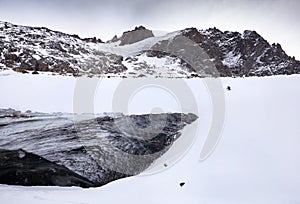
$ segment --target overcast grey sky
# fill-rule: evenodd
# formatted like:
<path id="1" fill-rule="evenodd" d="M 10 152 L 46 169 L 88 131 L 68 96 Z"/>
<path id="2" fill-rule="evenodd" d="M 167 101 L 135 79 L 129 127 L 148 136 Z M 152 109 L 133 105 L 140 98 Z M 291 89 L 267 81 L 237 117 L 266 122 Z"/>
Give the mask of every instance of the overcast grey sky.
<path id="1" fill-rule="evenodd" d="M 104 40 L 111 39 L 115 33 L 120 35 L 122 32 L 133 28 L 138 25 L 143 25 L 153 30 L 172 31 L 190 27 L 204 28 L 216 27 L 222 30 L 242 31 L 248 29 L 255 30 L 259 33 L 271 43 L 276 42 L 280 43 L 288 54 L 294 56 L 300 61 L 300 43 L 299 39 L 300 27 L 300 1 L 296 0 L 161 0 L 80 0 L 0 0 L 0 20 L 24 25 L 43 26 L 73 34 L 78 34 L 82 37 L 87 37 L 96 36 Z"/>

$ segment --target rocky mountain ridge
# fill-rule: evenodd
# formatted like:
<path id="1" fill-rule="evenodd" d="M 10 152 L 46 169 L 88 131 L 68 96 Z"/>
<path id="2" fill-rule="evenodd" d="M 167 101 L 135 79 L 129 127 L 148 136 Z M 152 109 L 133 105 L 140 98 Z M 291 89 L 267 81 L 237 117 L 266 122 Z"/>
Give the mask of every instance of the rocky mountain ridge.
<path id="1" fill-rule="evenodd" d="M 156 77 L 183 78 L 213 76 L 235 77 L 264 76 L 287 74 L 300 74 L 300 62 L 285 53 L 280 44 L 270 44 L 256 32 L 247 30 L 242 33 L 227 31 L 223 32 L 214 27 L 203 31 L 195 28 L 189 28 L 160 36 L 154 36 L 153 32 L 142 26 L 138 27 L 131 31 L 124 32 L 121 37 L 115 36 L 112 40 L 105 43 L 95 37 L 82 39 L 77 35 L 71 35 L 41 27 L 32 27 L 15 25 L 5 22 L 0 22 L 0 69 L 12 69 L 19 72 L 37 74 L 41 72 L 49 72 L 55 74 L 70 74 L 78 77 L 83 75 L 101 77 Z M 191 63 L 187 62 L 181 56 L 168 52 L 168 49 L 179 47 L 176 41 L 179 37 L 183 37 L 190 41 L 192 46 L 197 46 L 204 51 L 206 58 L 201 61 L 209 61 L 211 67 L 216 71 L 203 74 L 203 70 L 195 69 Z M 186 52 L 185 55 L 196 55 L 190 56 L 193 60 L 199 54 Z"/>

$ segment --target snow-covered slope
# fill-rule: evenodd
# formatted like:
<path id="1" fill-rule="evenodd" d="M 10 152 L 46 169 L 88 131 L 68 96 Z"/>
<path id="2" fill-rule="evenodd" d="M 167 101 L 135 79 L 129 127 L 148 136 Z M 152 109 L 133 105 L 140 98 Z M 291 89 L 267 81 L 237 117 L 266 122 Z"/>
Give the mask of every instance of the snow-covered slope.
<path id="1" fill-rule="evenodd" d="M 196 140 L 186 154 L 173 166 L 162 171 L 150 174 L 146 172 L 141 175 L 117 181 L 100 188 L 89 189 L 48 187 L 32 187 L 0 186 L 0 198 L 2 203 L 28 203 L 32 204 L 73 203 L 130 203 L 134 204 L 147 203 L 171 203 L 178 204 L 186 203 L 197 204 L 201 203 L 214 204 L 234 204 L 247 203 L 264 204 L 300 203 L 300 180 L 299 173 L 300 169 L 299 150 L 300 140 L 299 136 L 300 130 L 298 123 L 300 114 L 299 102 L 300 98 L 300 84 L 299 75 L 289 76 L 239 78 L 223 78 L 222 83 L 224 90 L 226 106 L 226 119 L 221 139 L 212 155 L 204 161 L 199 161 L 200 152 L 210 127 L 211 115 L 211 102 L 205 91 L 203 84 L 203 79 L 192 79 L 186 80 L 196 97 L 199 110 L 199 120 Z M 36 81 L 31 80 L 32 84 L 28 84 L 24 87 L 0 86 L 2 101 L 18 101 L 20 97 L 9 90 L 27 91 L 34 96 L 39 96 L 38 89 L 44 89 L 35 85 L 41 83 L 40 79 Z M 63 110 L 72 105 L 72 103 L 61 104 L 62 99 L 56 99 L 59 93 L 55 90 L 59 84 L 48 88 L 49 99 L 41 97 L 40 102 L 44 102 L 52 98 L 52 103 L 61 105 L 59 109 Z M 32 97 L 32 103 L 27 99 L 21 103 L 11 103 L 15 109 L 18 104 L 20 109 L 33 108 L 37 105 L 36 97 Z M 20 78 L 11 79 L 12 84 L 17 81 L 29 77 L 43 77 L 42 75 L 36 76 L 19 74 Z M 46 76 L 65 80 L 66 87 L 72 87 L 72 82 L 60 76 Z M 65 95 L 64 101 L 72 101 L 73 95 Z M 154 99 L 162 104 L 167 103 L 160 96 Z M 165 157 L 156 165 L 163 165 L 169 158 Z M 35 91 L 26 90 L 30 86 L 35 87 Z M 184 186 L 180 187 L 180 182 L 185 182 Z M 227 86 L 231 87 L 230 91 L 225 90 Z M 111 91 L 107 92 L 109 100 Z M 121 82 L 117 79 L 113 79 L 117 83 Z M 174 108 L 169 111 L 178 111 Z M 55 111 L 55 105 L 51 108 Z M 106 105 L 107 110 L 111 107 Z"/>
<path id="2" fill-rule="evenodd" d="M 147 76 L 176 78 L 202 77 L 208 75 L 219 76 L 259 76 L 285 74 L 294 74 L 300 72 L 300 62 L 289 56 L 285 53 L 279 44 L 270 44 L 254 31 L 246 31 L 242 33 L 227 31 L 223 32 L 215 28 L 204 30 L 198 30 L 194 28 L 190 28 L 162 35 L 156 36 L 149 30 L 141 26 L 131 31 L 124 32 L 120 38 L 116 37 L 105 43 L 96 38 L 82 39 L 76 35 L 71 35 L 43 28 L 20 26 L 0 21 L 0 68 L 5 69 L 10 68 L 23 73 L 32 72 L 36 74 L 40 72 L 51 72 L 57 74 L 71 74 L 75 76 L 85 75 L 90 76 L 142 77 Z M 197 67 L 185 57 L 195 59 L 198 55 L 202 56 L 201 61 L 210 61 L 211 70 L 215 68 L 217 72 L 204 74 L 200 71 L 206 67 Z M 181 38 L 186 38 L 184 44 L 190 47 L 199 47 L 198 52 L 190 52 L 177 40 Z M 152 63 L 163 57 L 156 65 Z M 183 54 L 180 49 L 186 49 Z"/>

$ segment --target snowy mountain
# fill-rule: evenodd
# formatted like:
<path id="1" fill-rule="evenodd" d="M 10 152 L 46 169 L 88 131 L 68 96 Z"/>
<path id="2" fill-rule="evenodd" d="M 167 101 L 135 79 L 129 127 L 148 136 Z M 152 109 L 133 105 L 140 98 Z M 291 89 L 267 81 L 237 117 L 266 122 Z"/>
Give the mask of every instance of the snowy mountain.
<path id="1" fill-rule="evenodd" d="M 263 76 L 300 73 L 300 62 L 287 55 L 279 44 L 270 44 L 256 32 L 247 30 L 242 33 L 227 31 L 223 32 L 215 28 L 204 30 L 198 30 L 194 27 L 174 32 L 161 36 L 155 36 L 152 31 L 140 26 L 131 31 L 124 32 L 120 38 L 116 36 L 111 40 L 105 43 L 95 37 L 82 39 L 77 35 L 71 35 L 41 27 L 31 27 L 15 25 L 5 22 L 0 22 L 0 69 L 12 69 L 19 72 L 37 74 L 41 72 L 50 72 L 54 74 L 70 74 L 76 76 L 86 75 L 91 76 L 124 77 L 141 77 L 146 76 L 159 77 L 182 78 L 213 76 L 229 76 L 233 77 L 252 76 Z M 197 68 L 182 56 L 181 52 L 192 59 L 196 59 L 201 53 L 188 52 L 177 45 L 180 38 L 184 38 L 190 43 L 189 47 L 198 46 L 204 54 L 201 59 L 210 63 L 215 72 L 205 71 L 206 67 Z"/>

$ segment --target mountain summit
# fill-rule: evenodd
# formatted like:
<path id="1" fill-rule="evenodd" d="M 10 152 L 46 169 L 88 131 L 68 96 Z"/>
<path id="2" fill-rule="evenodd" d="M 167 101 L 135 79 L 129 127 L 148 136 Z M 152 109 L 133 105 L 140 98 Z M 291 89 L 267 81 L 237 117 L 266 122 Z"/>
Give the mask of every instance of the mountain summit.
<path id="1" fill-rule="evenodd" d="M 132 44 L 154 36 L 153 32 L 150 30 L 149 30 L 142 26 L 138 26 L 140 27 L 135 27 L 135 29 L 131 31 L 124 32 L 121 38 L 120 39 L 120 45 L 123 45 Z"/>
<path id="2" fill-rule="evenodd" d="M 216 28 L 212 28 L 205 30 L 199 30 L 195 28 L 189 28 L 167 34 L 163 36 L 154 36 L 152 31 L 142 26 L 137 27 L 133 30 L 124 32 L 121 37 L 115 36 L 112 40 L 105 43 L 95 37 L 82 39 L 77 35 L 71 35 L 41 27 L 32 27 L 15 25 L 5 22 L 0 22 L 0 69 L 12 69 L 19 72 L 37 74 L 41 72 L 51 72 L 55 74 L 71 74 L 75 76 L 93 76 L 136 77 L 152 76 L 157 77 L 177 77 L 182 78 L 210 76 L 209 72 L 205 74 L 177 55 L 166 51 L 172 48 L 180 49 L 176 43 L 179 37 L 183 37 L 192 42 L 191 46 L 198 46 L 206 55 L 205 61 L 209 61 L 218 73 L 214 76 L 240 77 L 257 76 L 265 76 L 285 74 L 300 74 L 300 62 L 287 55 L 280 44 L 269 44 L 264 38 L 254 31 L 247 30 L 242 33 L 227 31 L 223 32 Z M 188 53 L 185 49 L 181 51 L 191 55 L 191 59 L 197 57 L 197 53 Z"/>

